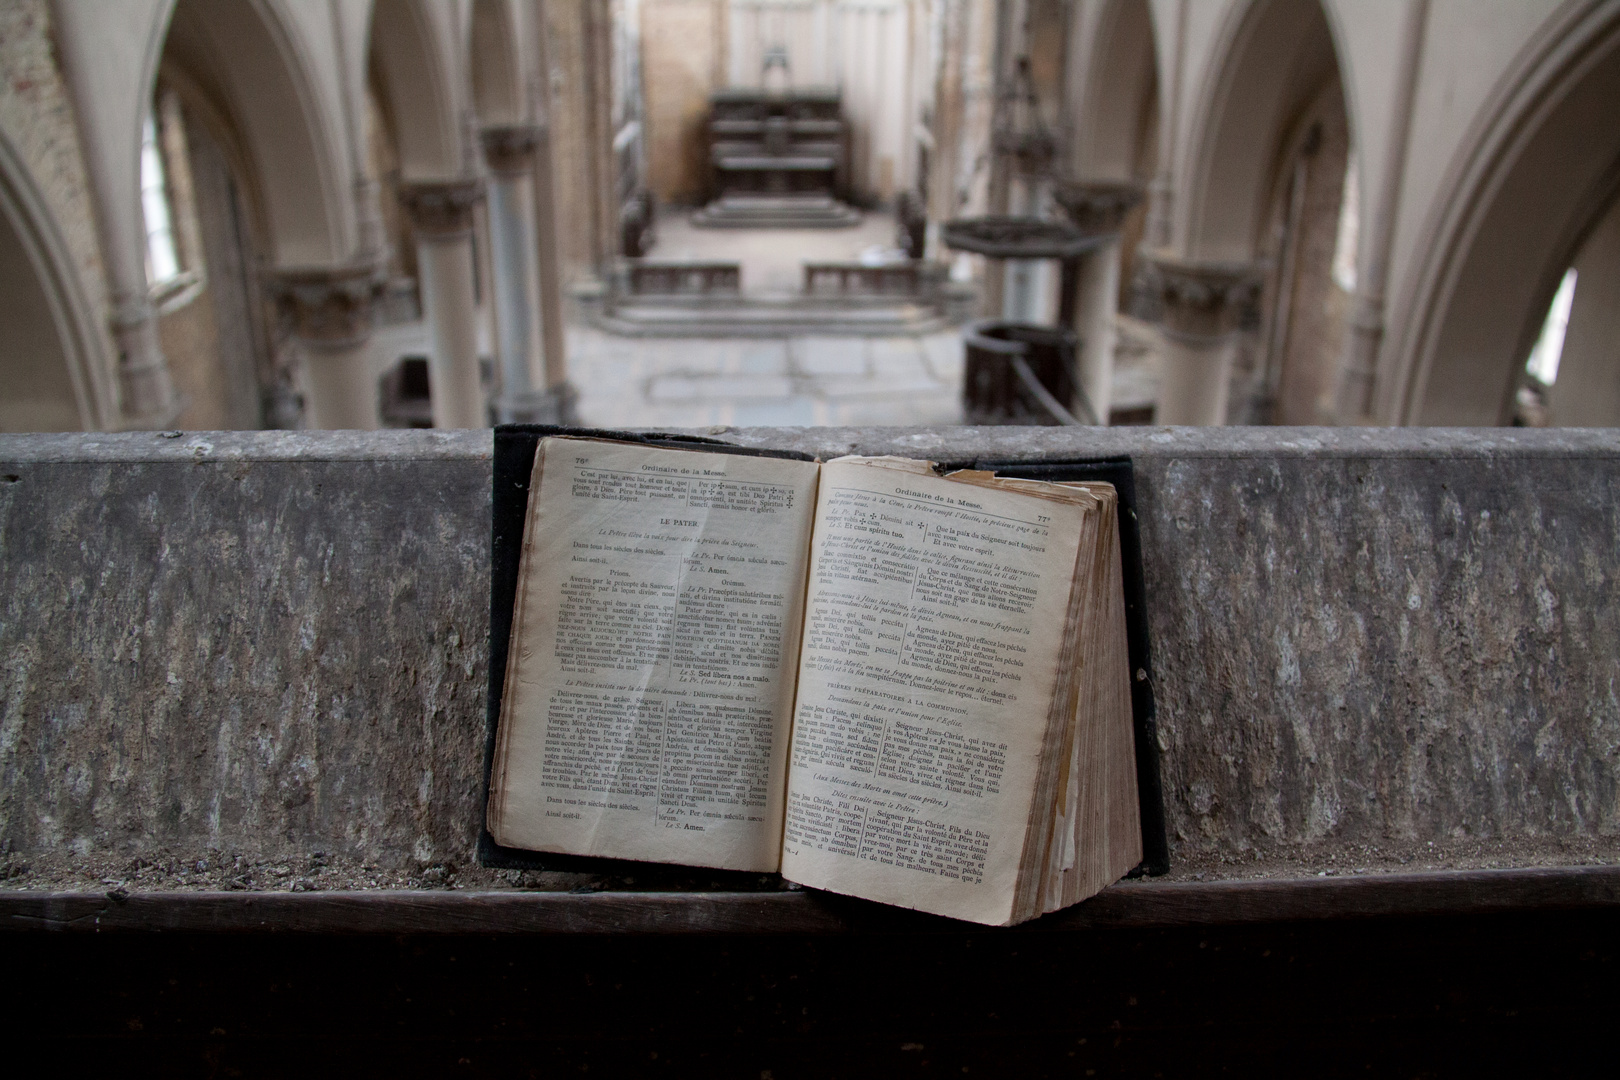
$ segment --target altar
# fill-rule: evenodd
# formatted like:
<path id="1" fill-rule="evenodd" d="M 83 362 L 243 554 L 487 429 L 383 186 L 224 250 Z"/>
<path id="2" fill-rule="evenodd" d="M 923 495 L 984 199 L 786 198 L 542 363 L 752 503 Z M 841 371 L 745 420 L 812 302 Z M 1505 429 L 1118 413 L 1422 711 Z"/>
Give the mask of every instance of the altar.
<path id="1" fill-rule="evenodd" d="M 848 127 L 842 115 L 839 90 L 830 88 L 806 88 L 783 90 L 732 88 L 713 93 L 707 130 L 711 201 L 692 216 L 694 225 L 719 228 L 780 227 L 838 228 L 859 223 L 860 213 L 843 200 L 847 191 Z"/>

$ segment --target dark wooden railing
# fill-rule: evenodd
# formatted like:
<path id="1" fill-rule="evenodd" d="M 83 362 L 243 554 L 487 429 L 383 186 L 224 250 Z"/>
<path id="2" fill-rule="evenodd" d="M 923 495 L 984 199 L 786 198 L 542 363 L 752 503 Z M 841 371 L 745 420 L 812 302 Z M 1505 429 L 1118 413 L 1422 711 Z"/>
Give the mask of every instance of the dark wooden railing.
<path id="1" fill-rule="evenodd" d="M 923 291 L 924 281 L 920 259 L 897 263 L 873 265 L 852 262 L 804 262 L 804 292 L 808 295 L 858 295 L 917 296 Z"/>
<path id="2" fill-rule="evenodd" d="M 670 262 L 644 262 L 634 261 L 627 264 L 626 283 L 630 295 L 691 295 L 736 294 L 741 292 L 741 265 L 736 262 L 706 262 L 692 261 Z"/>

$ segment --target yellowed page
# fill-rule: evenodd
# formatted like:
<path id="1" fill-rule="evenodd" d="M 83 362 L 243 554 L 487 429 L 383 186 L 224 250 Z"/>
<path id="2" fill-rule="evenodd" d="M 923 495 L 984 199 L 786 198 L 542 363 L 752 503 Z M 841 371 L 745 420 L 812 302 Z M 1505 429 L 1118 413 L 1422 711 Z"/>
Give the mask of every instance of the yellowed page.
<path id="1" fill-rule="evenodd" d="M 1084 507 L 889 468 L 853 459 L 823 465 L 800 669 L 782 869 L 787 878 L 807 885 L 990 924 L 1009 921 L 1057 668 Z"/>
<path id="2" fill-rule="evenodd" d="M 556 438 L 544 440 L 537 455 L 490 800 L 490 833 L 503 845 L 540 850 L 762 871 L 778 868 L 785 766 L 818 465 L 788 460 L 670 450 L 616 443 Z"/>

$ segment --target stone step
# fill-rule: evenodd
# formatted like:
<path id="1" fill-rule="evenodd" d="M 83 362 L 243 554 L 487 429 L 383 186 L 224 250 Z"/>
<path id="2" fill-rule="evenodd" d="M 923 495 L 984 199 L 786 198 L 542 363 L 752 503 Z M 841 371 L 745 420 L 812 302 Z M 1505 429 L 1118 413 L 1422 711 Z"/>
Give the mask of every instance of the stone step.
<path id="1" fill-rule="evenodd" d="M 657 298 L 624 300 L 609 310 L 592 313 L 592 322 L 610 332 L 633 336 L 727 337 L 779 337 L 811 334 L 886 335 L 931 333 L 948 327 L 950 323 L 934 304 L 874 297 L 845 298 L 833 303 L 808 299 L 722 298 Z"/>
<path id="2" fill-rule="evenodd" d="M 862 217 L 859 211 L 829 196 L 815 195 L 796 196 L 790 195 L 728 195 L 693 213 L 691 220 L 694 225 L 709 228 L 843 228 L 858 225 Z"/>

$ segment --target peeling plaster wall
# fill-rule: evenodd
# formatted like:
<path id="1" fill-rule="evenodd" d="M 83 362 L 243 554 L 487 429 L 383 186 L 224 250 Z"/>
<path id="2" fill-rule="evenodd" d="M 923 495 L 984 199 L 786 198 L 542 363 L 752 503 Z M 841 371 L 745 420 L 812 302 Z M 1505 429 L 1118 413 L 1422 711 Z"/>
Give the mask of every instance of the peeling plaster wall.
<path id="1" fill-rule="evenodd" d="M 79 143 L 78 122 L 55 54 L 47 0 L 9 0 L 0 6 L 0 130 L 27 166 L 48 207 L 70 255 L 87 302 L 97 317 L 93 331 L 100 339 L 102 355 L 111 359 L 115 353 L 107 326 L 111 311 L 88 178 Z"/>

